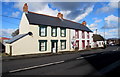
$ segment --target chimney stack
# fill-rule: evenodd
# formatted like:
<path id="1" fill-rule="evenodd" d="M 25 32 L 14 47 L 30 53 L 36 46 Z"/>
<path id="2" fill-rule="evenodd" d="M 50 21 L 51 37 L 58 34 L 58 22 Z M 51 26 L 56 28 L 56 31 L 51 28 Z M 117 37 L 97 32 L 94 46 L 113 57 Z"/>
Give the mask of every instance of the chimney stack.
<path id="1" fill-rule="evenodd" d="M 62 14 L 59 12 L 57 16 L 58 17 L 61 19 L 63 19 L 63 14 Z"/>
<path id="2" fill-rule="evenodd" d="M 82 23 L 85 27 L 86 25 L 86 21 L 83 21 Z"/>
<path id="3" fill-rule="evenodd" d="M 26 2 L 23 7 L 23 12 L 28 13 L 28 6 Z"/>

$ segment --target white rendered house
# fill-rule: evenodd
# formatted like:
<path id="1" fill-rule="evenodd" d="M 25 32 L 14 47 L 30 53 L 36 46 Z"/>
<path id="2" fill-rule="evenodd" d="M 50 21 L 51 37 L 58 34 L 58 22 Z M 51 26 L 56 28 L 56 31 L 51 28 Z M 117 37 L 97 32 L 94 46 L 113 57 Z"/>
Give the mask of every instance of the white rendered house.
<path id="1" fill-rule="evenodd" d="M 86 46 L 91 45 L 89 44 L 93 41 L 92 36 L 93 33 L 92 32 L 86 25 L 86 22 L 83 22 L 82 24 L 71 21 L 63 18 L 63 14 L 59 13 L 58 14 L 56 17 L 40 14 L 28 11 L 28 7 L 26 3 L 23 8 L 23 12 L 24 11 L 22 16 L 19 28 L 19 35 L 16 36 L 9 40 L 6 45 L 6 53 L 10 54 L 11 55 L 21 55 L 28 54 L 45 53 L 56 53 L 62 51 L 75 51 L 73 50 L 77 47 L 80 50 L 86 49 Z"/>

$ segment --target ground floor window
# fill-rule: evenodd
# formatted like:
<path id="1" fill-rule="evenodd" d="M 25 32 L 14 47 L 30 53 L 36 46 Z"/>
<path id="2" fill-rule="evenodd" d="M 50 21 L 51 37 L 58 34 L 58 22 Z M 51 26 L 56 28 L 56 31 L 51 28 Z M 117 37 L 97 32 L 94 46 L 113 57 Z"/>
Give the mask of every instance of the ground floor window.
<path id="1" fill-rule="evenodd" d="M 39 50 L 42 51 L 46 51 L 47 49 L 47 40 L 39 40 Z"/>
<path id="2" fill-rule="evenodd" d="M 66 40 L 61 40 L 61 50 L 67 49 L 66 48 Z"/>

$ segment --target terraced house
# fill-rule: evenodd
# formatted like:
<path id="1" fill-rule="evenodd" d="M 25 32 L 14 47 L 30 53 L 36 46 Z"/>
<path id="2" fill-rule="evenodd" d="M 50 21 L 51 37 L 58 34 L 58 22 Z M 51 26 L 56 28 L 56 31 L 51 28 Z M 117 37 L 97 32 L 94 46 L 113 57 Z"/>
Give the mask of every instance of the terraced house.
<path id="1" fill-rule="evenodd" d="M 24 4 L 23 10 L 23 14 L 21 20 L 19 28 L 19 35 L 16 36 L 9 40 L 6 45 L 6 53 L 8 53 L 12 55 L 19 55 L 28 54 L 45 53 L 56 53 L 62 51 L 74 51 L 75 48 L 78 48 L 79 50 L 86 49 L 87 46 L 93 41 L 92 36 L 92 32 L 86 25 L 85 27 L 86 23 L 85 20 L 82 24 L 65 19 L 64 20 L 63 14 L 59 13 L 58 14 L 56 17 L 40 14 L 29 11 L 28 12 L 28 8 L 27 4 Z"/>

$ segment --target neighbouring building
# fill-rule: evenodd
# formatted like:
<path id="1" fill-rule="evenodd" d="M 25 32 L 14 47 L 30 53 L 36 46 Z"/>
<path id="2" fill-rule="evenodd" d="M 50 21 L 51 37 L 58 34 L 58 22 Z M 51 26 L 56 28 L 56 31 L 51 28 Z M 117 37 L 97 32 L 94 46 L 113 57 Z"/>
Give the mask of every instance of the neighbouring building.
<path id="1" fill-rule="evenodd" d="M 106 43 L 105 39 L 100 35 L 98 34 L 93 34 L 92 38 L 93 36 L 93 40 L 92 44 L 93 48 L 98 47 L 104 47 L 104 43 L 105 45 Z"/>
<path id="2" fill-rule="evenodd" d="M 120 45 L 120 39 L 118 38 L 110 38 L 108 39 L 107 40 L 107 44 L 110 45 L 114 44 L 115 45 Z"/>
<path id="3" fill-rule="evenodd" d="M 9 40 L 11 38 L 1 37 L 0 38 L 0 52 L 3 52 L 1 53 L 5 52 L 5 42 Z"/>
<path id="4" fill-rule="evenodd" d="M 0 42 L 4 44 L 4 46 L 6 41 L 10 40 L 10 38 L 2 37 L 0 37 Z"/>
<path id="5" fill-rule="evenodd" d="M 27 4 L 24 4 L 23 11 L 24 11 L 22 16 L 19 28 L 19 34 L 16 36 L 12 38 L 8 41 L 7 40 L 6 49 L 6 53 L 10 54 L 11 55 L 21 55 L 28 54 L 45 53 L 55 53 L 63 51 L 72 51 L 76 48 L 78 48 L 78 50 L 82 50 L 87 48 L 93 41 L 92 36 L 93 34 L 91 30 L 86 26 L 86 22 L 84 21 L 82 24 L 65 19 L 64 18 L 63 14 L 59 13 L 58 14 L 56 17 L 46 15 L 42 14 L 35 13 L 30 11 L 28 11 L 28 7 Z"/>

